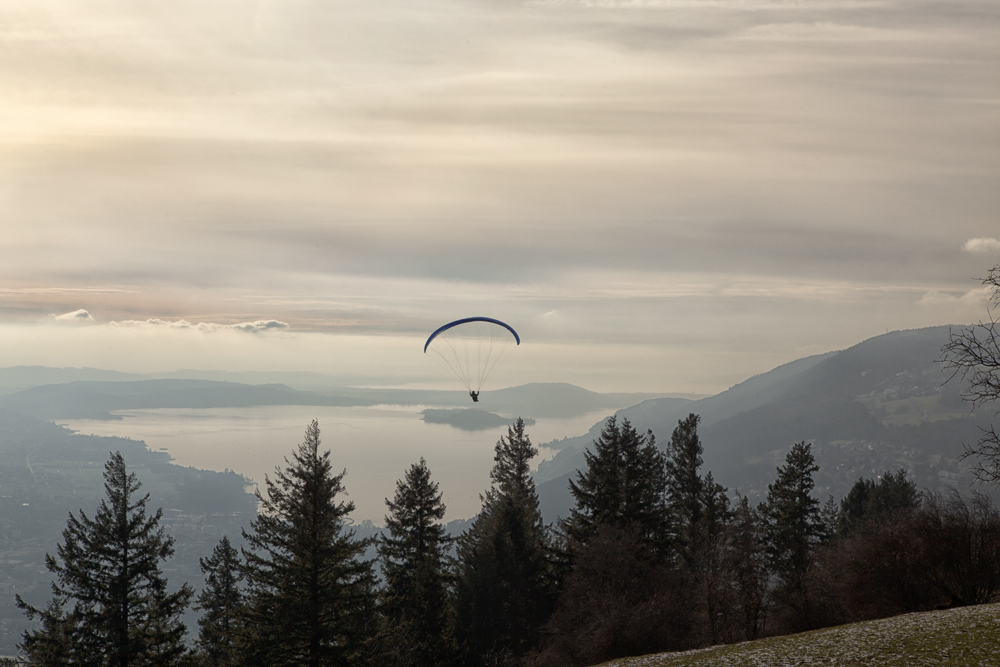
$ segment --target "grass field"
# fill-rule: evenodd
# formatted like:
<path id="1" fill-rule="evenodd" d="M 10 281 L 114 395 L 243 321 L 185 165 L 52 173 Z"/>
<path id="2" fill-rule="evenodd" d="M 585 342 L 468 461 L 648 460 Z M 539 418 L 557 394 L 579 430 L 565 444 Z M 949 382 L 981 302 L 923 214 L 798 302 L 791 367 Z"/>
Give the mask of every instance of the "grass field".
<path id="1" fill-rule="evenodd" d="M 605 667 L 776 667 L 818 666 L 911 667 L 923 666 L 966 667 L 1000 667 L 1000 603 L 948 610 L 912 614 L 824 629 L 805 633 L 678 653 L 668 653 L 621 659 L 605 663 Z"/>

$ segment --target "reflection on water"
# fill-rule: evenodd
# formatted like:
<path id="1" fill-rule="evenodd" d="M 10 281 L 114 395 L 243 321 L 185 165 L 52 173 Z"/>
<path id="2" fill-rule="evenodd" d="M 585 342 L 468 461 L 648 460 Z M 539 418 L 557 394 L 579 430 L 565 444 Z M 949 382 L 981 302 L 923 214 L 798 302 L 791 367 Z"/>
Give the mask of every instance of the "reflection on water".
<path id="1" fill-rule="evenodd" d="M 396 480 L 421 456 L 426 459 L 448 507 L 446 520 L 471 517 L 479 511 L 479 496 L 489 485 L 489 471 L 493 464 L 493 446 L 507 428 L 470 432 L 445 425 L 422 422 L 420 413 L 426 406 L 329 407 L 298 406 L 269 406 L 250 408 L 132 410 L 115 413 L 124 416 L 124 421 L 72 420 L 64 422 L 70 429 L 89 434 L 126 437 L 143 440 L 151 450 L 166 449 L 179 465 L 222 471 L 228 467 L 260 483 L 300 444 L 306 426 L 313 418 L 319 421 L 323 447 L 330 449 L 334 470 L 347 469 L 345 484 L 350 499 L 356 503 L 355 521 L 369 519 L 381 525 L 386 511 L 384 499 L 394 494 Z M 602 411 L 568 419 L 540 419 L 526 430 L 535 444 L 584 433 L 606 415 Z M 535 464 L 554 455 L 554 450 L 542 449 Z"/>

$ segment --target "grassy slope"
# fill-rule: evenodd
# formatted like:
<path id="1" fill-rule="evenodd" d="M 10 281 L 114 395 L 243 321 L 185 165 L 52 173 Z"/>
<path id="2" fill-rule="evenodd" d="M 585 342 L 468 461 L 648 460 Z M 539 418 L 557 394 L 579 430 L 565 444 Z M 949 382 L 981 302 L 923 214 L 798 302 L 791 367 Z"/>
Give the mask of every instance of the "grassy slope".
<path id="1" fill-rule="evenodd" d="M 1000 603 L 980 606 L 913 614 L 738 644 L 678 653 L 668 653 L 615 660 L 604 664 L 608 667 L 789 667 L 803 665 L 884 667 L 934 665 L 953 667 L 1000 665 Z"/>

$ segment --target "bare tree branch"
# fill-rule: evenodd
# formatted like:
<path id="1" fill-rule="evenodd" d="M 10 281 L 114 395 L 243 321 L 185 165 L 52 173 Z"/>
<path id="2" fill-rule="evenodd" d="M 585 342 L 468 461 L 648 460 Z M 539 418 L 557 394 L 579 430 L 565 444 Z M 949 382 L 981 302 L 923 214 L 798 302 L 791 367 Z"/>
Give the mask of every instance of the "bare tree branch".
<path id="1" fill-rule="evenodd" d="M 957 377 L 969 383 L 962 393 L 963 398 L 972 404 L 973 409 L 1000 400 L 1000 321 L 994 316 L 992 308 L 987 308 L 988 319 L 972 326 L 949 331 L 949 340 L 942 348 L 942 356 L 938 361 L 951 373 L 946 382 L 950 382 Z M 1000 486 L 1000 437 L 992 426 L 983 430 L 983 434 L 975 446 L 965 445 L 965 451 L 959 460 L 975 459 L 972 471 L 977 481 Z M 990 303 L 994 306 L 1000 305 L 1000 265 L 995 265 L 981 283 L 992 288 Z"/>

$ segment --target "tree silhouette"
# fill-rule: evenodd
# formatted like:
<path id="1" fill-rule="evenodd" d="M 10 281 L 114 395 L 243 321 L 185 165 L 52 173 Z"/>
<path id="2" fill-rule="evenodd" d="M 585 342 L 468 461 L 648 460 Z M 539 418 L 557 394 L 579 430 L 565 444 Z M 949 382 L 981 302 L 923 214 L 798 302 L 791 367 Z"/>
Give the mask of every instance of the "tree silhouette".
<path id="1" fill-rule="evenodd" d="M 397 480 L 394 500 L 385 499 L 390 512 L 385 518 L 388 535 L 383 536 L 378 546 L 385 582 L 382 611 L 385 623 L 383 633 L 388 641 L 388 656 L 384 659 L 392 664 L 418 667 L 433 667 L 447 665 L 454 657 L 451 613 L 448 588 L 451 578 L 448 574 L 446 564 L 447 551 L 452 541 L 441 524 L 446 510 L 437 484 L 432 482 L 426 462 L 422 457 L 418 463 L 411 466 L 402 480 Z"/>
<path id="2" fill-rule="evenodd" d="M 969 383 L 962 396 L 971 403 L 973 408 L 996 402 L 1000 397 L 1000 323 L 988 308 L 988 319 L 973 326 L 949 331 L 949 341 L 942 348 L 942 356 L 938 361 L 952 373 L 949 379 L 961 378 Z M 1000 435 L 993 424 L 983 431 L 979 441 L 974 445 L 966 444 L 963 459 L 972 458 L 975 462 L 971 471 L 978 480 L 1000 486 Z M 1000 304 L 1000 263 L 991 269 L 982 284 L 992 288 L 991 303 L 995 306 Z"/>
<path id="3" fill-rule="evenodd" d="M 168 666 L 181 664 L 186 652 L 183 641 L 186 630 L 179 618 L 194 592 L 185 584 L 172 594 L 167 591 L 167 583 L 159 564 L 174 555 L 173 541 L 159 525 L 162 509 L 148 516 L 145 509 L 150 496 L 135 497 L 141 485 L 134 474 L 128 472 L 122 455 L 116 451 L 104 467 L 106 497 L 91 520 L 81 509 L 78 516 L 70 515 L 56 558 L 46 554 L 46 567 L 56 576 L 52 585 L 53 599 L 44 610 L 35 609 L 17 597 L 17 604 L 31 618 L 41 618 L 43 628 L 25 633 L 21 648 L 32 665 L 108 665 L 112 667 Z"/>
<path id="4" fill-rule="evenodd" d="M 815 546 L 826 531 L 820 516 L 820 501 L 810 495 L 815 485 L 812 475 L 820 469 L 815 463 L 810 444 L 800 442 L 794 444 L 787 455 L 785 466 L 779 467 L 777 480 L 768 486 L 767 500 L 760 507 L 767 539 L 767 552 L 771 568 L 780 580 L 779 593 L 799 621 L 810 627 L 812 623 L 812 612 L 806 588 L 805 576 L 810 567 Z"/>
<path id="5" fill-rule="evenodd" d="M 200 629 L 198 646 L 204 654 L 208 664 L 214 667 L 225 667 L 236 664 L 235 639 L 239 626 L 239 618 L 243 605 L 243 597 L 239 585 L 243 575 L 238 551 L 232 546 L 227 536 L 223 536 L 210 557 L 199 559 L 201 569 L 206 578 L 205 586 L 196 601 L 196 608 L 204 612 L 198 622 Z"/>
<path id="6" fill-rule="evenodd" d="M 246 563 L 247 595 L 246 633 L 241 641 L 241 664 L 276 666 L 306 665 L 312 667 L 362 664 L 372 627 L 373 576 L 370 562 L 360 559 L 368 543 L 354 539 L 354 532 L 345 529 L 345 521 L 355 504 L 340 501 L 345 473 L 333 475 L 329 450 L 321 454 L 319 423 L 314 420 L 306 430 L 305 437 L 284 470 L 276 469 L 274 480 L 266 476 L 267 495 L 256 493 L 262 510 L 244 535 L 251 549 L 242 551 Z"/>
<path id="7" fill-rule="evenodd" d="M 458 561 L 459 577 L 456 585 L 457 631 L 468 664 L 477 665 L 509 658 L 520 658 L 537 645 L 541 628 L 550 615 L 554 601 L 554 591 L 548 554 L 548 534 L 542 522 L 538 498 L 530 473 L 530 461 L 538 452 L 524 432 L 524 421 L 519 418 L 508 430 L 507 440 L 501 437 L 495 448 L 495 464 L 491 472 L 492 488 L 484 495 L 482 509 L 471 528 L 458 539 Z"/>
<path id="8" fill-rule="evenodd" d="M 666 535 L 666 512 L 664 504 L 666 485 L 663 455 L 657 450 L 652 432 L 640 436 L 626 418 L 620 425 L 614 416 L 606 421 L 599 438 L 593 442 L 593 451 L 585 450 L 586 470 L 578 472 L 576 480 L 570 480 L 570 491 L 576 502 L 568 519 L 562 522 L 562 528 L 566 535 L 580 544 L 586 543 L 597 531 L 598 527 L 604 525 L 635 532 L 643 543 L 649 545 L 662 545 Z"/>

